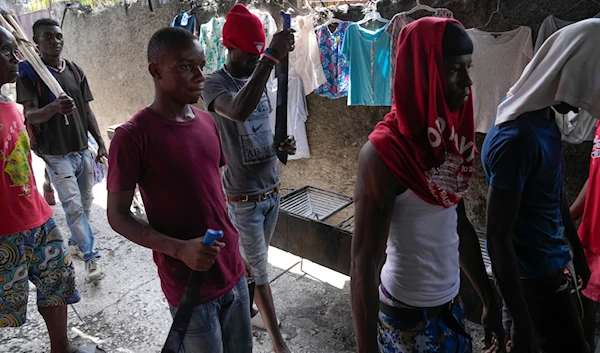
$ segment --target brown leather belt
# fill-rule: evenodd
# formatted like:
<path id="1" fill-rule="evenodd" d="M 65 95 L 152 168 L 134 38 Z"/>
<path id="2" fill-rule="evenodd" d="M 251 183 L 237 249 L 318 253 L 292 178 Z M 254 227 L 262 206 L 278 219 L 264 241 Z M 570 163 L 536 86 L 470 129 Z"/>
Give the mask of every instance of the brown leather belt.
<path id="1" fill-rule="evenodd" d="M 271 190 L 263 194 L 253 195 L 227 195 L 227 200 L 231 202 L 260 202 L 266 200 L 271 196 L 276 195 L 278 194 L 280 190 L 280 186 L 279 185 L 272 190 Z"/>

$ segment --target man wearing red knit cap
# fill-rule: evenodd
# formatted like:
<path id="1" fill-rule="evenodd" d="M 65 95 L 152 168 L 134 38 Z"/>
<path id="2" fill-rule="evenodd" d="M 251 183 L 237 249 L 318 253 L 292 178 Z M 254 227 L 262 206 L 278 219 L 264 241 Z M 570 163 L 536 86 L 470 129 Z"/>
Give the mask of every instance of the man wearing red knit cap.
<path id="1" fill-rule="evenodd" d="M 268 278 L 267 259 L 268 248 L 277 221 L 280 197 L 279 192 L 279 167 L 276 155 L 277 149 L 295 154 L 295 140 L 291 136 L 279 146 L 275 146 L 274 135 L 269 123 L 270 104 L 264 88 L 276 63 L 287 55 L 293 48 L 294 39 L 292 30 L 285 30 L 275 35 L 268 49 L 262 23 L 241 4 L 236 4 L 227 15 L 223 31 L 223 45 L 228 48 L 228 59 L 223 68 L 207 76 L 203 95 L 205 108 L 212 113 L 220 132 L 221 142 L 227 161 L 222 174 L 223 184 L 227 195 L 229 216 L 240 234 L 240 251 L 251 267 L 254 284 L 250 286 L 251 298 L 256 287 L 256 301 L 259 311 L 253 318 L 252 323 L 256 326 L 266 328 L 269 333 L 276 353 L 290 353 L 283 339 L 279 329 Z"/>

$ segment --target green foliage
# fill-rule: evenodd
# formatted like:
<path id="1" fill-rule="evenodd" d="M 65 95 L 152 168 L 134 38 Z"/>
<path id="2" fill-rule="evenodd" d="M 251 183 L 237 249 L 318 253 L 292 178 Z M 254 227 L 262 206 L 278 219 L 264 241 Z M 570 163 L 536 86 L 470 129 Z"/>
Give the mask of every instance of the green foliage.
<path id="1" fill-rule="evenodd" d="M 49 0 L 28 0 L 26 7 L 29 12 L 33 12 L 48 8 L 49 6 Z M 82 5 L 87 5 L 94 9 L 98 7 L 99 5 L 104 4 L 115 4 L 120 2 L 122 0 L 80 0 Z M 52 0 L 55 1 L 57 0 Z"/>
<path id="2" fill-rule="evenodd" d="M 98 7 L 99 5 L 104 4 L 114 4 L 119 3 L 120 0 L 81 0 L 81 3 L 84 5 L 88 5 L 92 7 L 94 9 Z"/>
<path id="3" fill-rule="evenodd" d="M 29 0 L 28 5 L 27 3 L 27 8 L 29 12 L 33 12 L 48 8 L 49 6 L 49 0 Z"/>

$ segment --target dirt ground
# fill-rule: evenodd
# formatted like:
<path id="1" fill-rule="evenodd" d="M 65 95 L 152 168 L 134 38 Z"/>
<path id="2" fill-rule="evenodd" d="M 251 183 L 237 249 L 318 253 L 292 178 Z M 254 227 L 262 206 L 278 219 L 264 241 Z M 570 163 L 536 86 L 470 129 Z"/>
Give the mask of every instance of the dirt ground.
<path id="1" fill-rule="evenodd" d="M 94 189 L 95 200 L 92 210 L 91 225 L 96 237 L 97 249 L 101 252 L 106 270 L 106 277 L 97 285 L 85 283 L 83 261 L 74 260 L 77 277 L 77 285 L 82 295 L 82 301 L 69 307 L 69 336 L 77 345 L 88 345 L 97 344 L 110 353 L 158 353 L 166 337 L 171 321 L 167 303 L 162 293 L 150 251 L 134 244 L 111 230 L 106 218 L 106 193 L 104 184 L 99 184 Z M 300 267 L 299 258 L 272 247 L 269 253 L 269 270 L 278 316 L 282 323 L 282 332 L 293 353 L 350 353 L 356 351 L 351 315 L 348 277 L 306 261 Z M 28 322 L 21 328 L 0 328 L 0 353 L 41 353 L 49 351 L 49 342 L 44 323 L 35 306 L 35 289 L 30 289 L 28 309 Z M 272 352 L 269 337 L 265 331 L 254 331 L 254 353 Z M 64 237 L 69 234 L 62 208 L 58 205 L 53 207 L 55 217 Z M 34 158 L 34 170 L 38 182 L 43 181 L 43 162 Z M 481 327 L 472 323 L 470 327 L 477 348 L 482 336 Z"/>

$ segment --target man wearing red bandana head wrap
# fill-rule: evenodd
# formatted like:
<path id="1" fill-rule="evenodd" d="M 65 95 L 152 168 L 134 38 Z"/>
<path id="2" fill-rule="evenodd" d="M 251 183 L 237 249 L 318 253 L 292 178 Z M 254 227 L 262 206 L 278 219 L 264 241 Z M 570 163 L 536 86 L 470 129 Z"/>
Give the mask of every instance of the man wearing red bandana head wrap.
<path id="1" fill-rule="evenodd" d="M 276 155 L 277 149 L 295 154 L 295 140 L 291 136 L 279 146 L 275 146 L 274 136 L 269 123 L 270 106 L 265 88 L 275 64 L 293 50 L 294 40 L 293 31 L 288 29 L 275 34 L 271 43 L 266 43 L 262 22 L 243 5 L 237 3 L 227 15 L 222 33 L 224 46 L 228 48 L 228 59 L 223 68 L 207 76 L 203 93 L 204 105 L 213 116 L 219 129 L 222 144 L 228 164 L 223 167 L 223 184 L 227 195 L 229 216 L 240 234 L 240 251 L 252 270 L 253 282 L 249 285 L 251 296 L 255 295 L 258 312 L 251 308 L 253 326 L 268 329 L 275 353 L 290 353 L 280 332 L 268 279 L 267 258 L 269 242 L 274 232 L 279 210 L 279 167 Z"/>
<path id="2" fill-rule="evenodd" d="M 473 106 L 470 90 L 472 83 L 468 73 L 473 45 L 461 24 L 455 20 L 430 17 L 418 20 L 405 27 L 399 35 L 394 82 L 394 102 L 390 113 L 378 124 L 360 153 L 355 194 L 355 231 L 352 248 L 351 291 L 359 353 L 389 353 L 472 352 L 471 340 L 464 327 L 465 321 L 464 309 L 458 295 L 460 287 L 460 267 L 469 276 L 484 304 L 483 324 L 486 329 L 486 347 L 493 351 L 504 336 L 496 303 L 484 267 L 476 234 L 466 215 L 462 198 L 467 190 L 474 171 L 475 144 Z M 379 271 L 383 255 L 387 254 L 383 268 Z"/>

